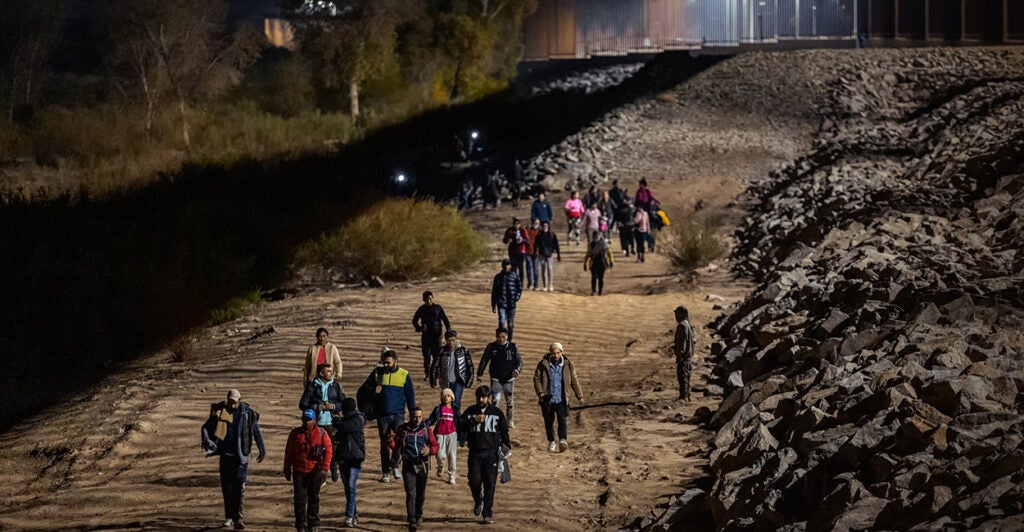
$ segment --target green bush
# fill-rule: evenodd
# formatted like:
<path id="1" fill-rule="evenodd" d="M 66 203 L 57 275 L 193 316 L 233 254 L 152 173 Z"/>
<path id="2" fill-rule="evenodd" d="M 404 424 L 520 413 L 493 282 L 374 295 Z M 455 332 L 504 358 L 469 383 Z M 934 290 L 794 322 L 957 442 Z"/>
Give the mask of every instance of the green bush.
<path id="1" fill-rule="evenodd" d="M 297 253 L 297 261 L 300 266 L 318 265 L 343 271 L 354 279 L 376 274 L 392 280 L 408 280 L 458 272 L 472 265 L 486 255 L 487 249 L 481 237 L 472 228 L 467 220 L 453 208 L 428 201 L 409 199 L 385 199 L 374 205 L 332 234 L 323 235 L 316 241 L 302 246 Z"/>
<path id="2" fill-rule="evenodd" d="M 674 266 L 683 270 L 691 270 L 705 266 L 715 259 L 723 256 L 726 250 L 726 246 L 718 235 L 718 215 L 707 215 L 702 218 L 698 218 L 692 215 L 685 215 L 672 220 L 667 232 L 667 237 L 661 246 Z"/>
<path id="3" fill-rule="evenodd" d="M 257 306 L 262 302 L 259 290 L 255 290 L 233 298 L 228 301 L 224 306 L 211 312 L 209 322 L 212 325 L 217 325 L 235 320 L 248 314 Z"/>

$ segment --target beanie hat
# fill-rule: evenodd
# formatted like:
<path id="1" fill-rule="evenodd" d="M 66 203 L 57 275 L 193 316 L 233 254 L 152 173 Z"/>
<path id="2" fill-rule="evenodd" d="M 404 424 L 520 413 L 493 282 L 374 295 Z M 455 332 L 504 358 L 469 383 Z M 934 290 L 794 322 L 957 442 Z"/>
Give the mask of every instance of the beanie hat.
<path id="1" fill-rule="evenodd" d="M 445 388 L 441 391 L 442 401 L 444 397 L 451 397 L 451 398 L 454 403 L 455 396 L 454 391 L 449 388 Z"/>
<path id="2" fill-rule="evenodd" d="M 549 345 L 549 352 L 553 352 L 556 349 L 560 351 L 564 351 L 563 346 L 560 342 L 554 342 Z"/>
<path id="3" fill-rule="evenodd" d="M 343 413 L 346 413 L 355 411 L 357 407 L 357 404 L 355 399 L 351 397 L 346 397 L 341 404 Z"/>
<path id="4" fill-rule="evenodd" d="M 305 419 L 316 419 L 317 417 L 316 412 L 312 409 L 305 409 L 303 412 L 302 417 Z"/>

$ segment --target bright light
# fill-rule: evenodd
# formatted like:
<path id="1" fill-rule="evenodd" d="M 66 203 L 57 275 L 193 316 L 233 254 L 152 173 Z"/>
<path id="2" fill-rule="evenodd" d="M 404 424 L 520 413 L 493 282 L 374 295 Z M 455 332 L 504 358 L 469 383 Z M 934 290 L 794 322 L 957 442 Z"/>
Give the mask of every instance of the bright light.
<path id="1" fill-rule="evenodd" d="M 477 139 L 479 135 L 477 131 L 472 131 L 470 135 L 472 139 Z"/>
<path id="2" fill-rule="evenodd" d="M 398 174 L 396 177 L 396 181 L 400 183 L 401 183 L 405 182 L 406 178 L 407 177 L 403 174 Z"/>

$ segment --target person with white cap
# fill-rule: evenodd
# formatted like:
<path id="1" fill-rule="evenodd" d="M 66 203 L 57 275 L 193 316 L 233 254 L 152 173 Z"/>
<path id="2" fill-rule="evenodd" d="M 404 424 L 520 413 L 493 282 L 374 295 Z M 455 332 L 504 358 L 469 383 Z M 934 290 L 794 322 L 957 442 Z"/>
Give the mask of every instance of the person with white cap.
<path id="1" fill-rule="evenodd" d="M 320 490 L 326 480 L 333 456 L 331 439 L 327 432 L 316 424 L 317 412 L 312 409 L 305 409 L 302 415 L 302 425 L 291 430 L 288 437 L 285 452 L 283 473 L 286 480 L 293 482 L 295 529 L 300 532 L 317 532 L 320 522 L 319 514 Z"/>
<path id="2" fill-rule="evenodd" d="M 564 452 L 567 448 L 567 419 L 569 411 L 568 390 L 572 390 L 579 404 L 583 404 L 583 395 L 574 366 L 570 359 L 563 354 L 563 345 L 557 341 L 549 345 L 549 351 L 538 364 L 534 376 L 534 386 L 542 411 L 550 452 Z M 558 443 L 556 443 L 553 425 L 556 418 L 558 423 Z"/>
<path id="3" fill-rule="evenodd" d="M 220 482 L 224 503 L 225 527 L 233 526 L 237 530 L 244 529 L 243 515 L 243 495 L 253 443 L 255 442 L 259 451 L 256 461 L 260 463 L 265 459 L 266 451 L 258 424 L 259 414 L 246 403 L 241 401 L 241 393 L 236 389 L 229 389 L 225 400 L 211 405 L 209 417 L 201 428 L 201 445 L 203 450 L 208 452 L 208 456 L 219 455 Z"/>

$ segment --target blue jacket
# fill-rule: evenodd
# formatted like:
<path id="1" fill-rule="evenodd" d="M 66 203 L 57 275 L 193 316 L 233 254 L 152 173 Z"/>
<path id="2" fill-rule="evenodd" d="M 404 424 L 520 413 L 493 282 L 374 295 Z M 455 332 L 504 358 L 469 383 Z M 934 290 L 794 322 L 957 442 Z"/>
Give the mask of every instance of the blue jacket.
<path id="1" fill-rule="evenodd" d="M 375 368 L 371 373 L 363 386 L 373 388 L 378 384 L 382 386 L 382 392 L 376 397 L 372 414 L 366 417 L 373 419 L 388 415 L 404 415 L 406 407 L 411 412 L 415 404 L 413 380 L 409 375 L 408 371 L 402 368 L 397 368 L 392 372 L 386 372 L 381 368 Z"/>
<path id="2" fill-rule="evenodd" d="M 553 217 L 551 206 L 547 201 L 535 200 L 531 207 L 531 220 L 536 219 L 543 223 L 550 223 Z"/>
<path id="3" fill-rule="evenodd" d="M 500 308 L 511 309 L 516 307 L 516 303 L 520 299 L 522 292 L 522 281 L 514 271 L 511 270 L 507 272 L 502 271 L 495 276 L 492 283 L 491 300 L 492 308 Z"/>

